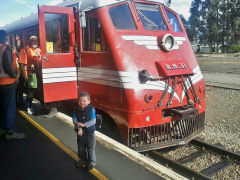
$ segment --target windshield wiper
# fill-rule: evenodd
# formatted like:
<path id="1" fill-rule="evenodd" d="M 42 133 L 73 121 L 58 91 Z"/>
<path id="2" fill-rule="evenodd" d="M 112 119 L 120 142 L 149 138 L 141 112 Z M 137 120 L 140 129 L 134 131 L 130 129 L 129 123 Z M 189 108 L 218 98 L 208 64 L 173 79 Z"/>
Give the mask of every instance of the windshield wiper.
<path id="1" fill-rule="evenodd" d="M 157 25 L 149 19 L 138 9 L 137 8 L 137 12 L 149 23 L 150 23 L 150 25 L 156 29 L 158 29 L 158 25 Z"/>

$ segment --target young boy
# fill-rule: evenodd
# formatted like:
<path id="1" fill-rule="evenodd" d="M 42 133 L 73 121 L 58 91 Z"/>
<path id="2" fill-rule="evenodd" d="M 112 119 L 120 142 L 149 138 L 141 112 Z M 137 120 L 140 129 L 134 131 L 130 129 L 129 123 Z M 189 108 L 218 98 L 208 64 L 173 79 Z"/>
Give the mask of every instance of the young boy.
<path id="1" fill-rule="evenodd" d="M 82 92 L 79 94 L 78 105 L 74 112 L 73 117 L 73 121 L 75 128 L 75 130 L 77 133 L 78 155 L 81 161 L 82 162 L 79 161 L 76 165 L 78 168 L 82 166 L 82 167 L 86 167 L 87 170 L 91 170 L 96 164 L 95 146 L 96 142 L 95 135 L 94 130 L 95 132 L 96 126 L 95 128 L 96 120 L 95 109 L 91 106 L 90 101 L 90 95 L 86 92 Z"/>

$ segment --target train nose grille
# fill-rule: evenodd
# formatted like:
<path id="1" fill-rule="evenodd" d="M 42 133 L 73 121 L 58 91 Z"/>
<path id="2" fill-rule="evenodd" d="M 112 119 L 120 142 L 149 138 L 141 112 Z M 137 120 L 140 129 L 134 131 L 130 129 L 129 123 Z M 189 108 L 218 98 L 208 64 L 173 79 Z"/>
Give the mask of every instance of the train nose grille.
<path id="1" fill-rule="evenodd" d="M 188 119 L 182 119 L 163 124 L 152 126 L 140 128 L 130 128 L 129 135 L 129 146 L 134 149 L 138 151 L 145 151 L 153 149 L 158 149 L 171 146 L 177 145 L 184 144 L 188 142 L 193 138 L 201 131 L 204 129 L 204 125 L 205 113 L 203 113 L 198 115 L 189 117 Z"/>

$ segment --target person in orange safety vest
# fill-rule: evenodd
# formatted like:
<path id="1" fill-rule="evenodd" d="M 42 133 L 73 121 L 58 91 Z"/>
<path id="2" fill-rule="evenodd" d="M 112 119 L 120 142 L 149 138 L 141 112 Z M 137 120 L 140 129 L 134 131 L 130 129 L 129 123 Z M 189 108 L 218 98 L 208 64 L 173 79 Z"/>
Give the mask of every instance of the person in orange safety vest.
<path id="1" fill-rule="evenodd" d="M 38 37 L 34 36 L 31 36 L 29 39 L 29 46 L 26 46 L 20 50 L 18 63 L 19 63 L 23 78 L 26 83 L 27 84 L 28 84 L 29 78 L 30 73 L 36 72 L 36 71 L 41 65 L 41 54 L 40 56 L 41 51 L 39 47 L 38 49 Z M 36 88 L 34 88 L 28 87 L 28 90 L 26 99 L 26 103 L 27 113 L 29 114 L 33 114 L 32 108 L 32 104 L 34 93 L 36 90 Z"/>
<path id="2" fill-rule="evenodd" d="M 25 138 L 25 134 L 21 133 L 18 133 L 14 131 L 16 116 L 16 101 L 15 97 L 16 93 L 16 88 L 18 81 L 18 69 L 16 63 L 16 59 L 14 59 L 10 47 L 6 46 L 7 34 L 7 32 L 3 30 L 0 30 L 0 136 L 4 136 L 6 140 L 16 139 L 20 139 Z"/>

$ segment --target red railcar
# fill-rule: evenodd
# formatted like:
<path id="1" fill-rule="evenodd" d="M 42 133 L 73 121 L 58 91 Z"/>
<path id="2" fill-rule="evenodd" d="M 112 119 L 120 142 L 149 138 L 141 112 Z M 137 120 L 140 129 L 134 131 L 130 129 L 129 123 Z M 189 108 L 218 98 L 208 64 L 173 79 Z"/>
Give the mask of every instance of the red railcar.
<path id="1" fill-rule="evenodd" d="M 40 35 L 40 44 L 42 51 L 42 70 L 43 96 L 44 102 L 60 101 L 71 99 L 76 99 L 80 91 L 87 91 L 91 94 L 93 106 L 109 115 L 116 124 L 122 138 L 127 145 L 136 150 L 142 151 L 187 143 L 204 129 L 205 109 L 205 89 L 204 80 L 179 15 L 169 8 L 163 1 L 155 0 L 136 0 L 132 1 L 122 0 L 92 0 L 84 1 L 68 0 L 57 6 L 39 6 L 38 15 L 31 15 L 5 27 L 9 34 L 9 42 L 14 46 L 16 39 L 22 38 L 25 43 L 30 35 Z"/>

